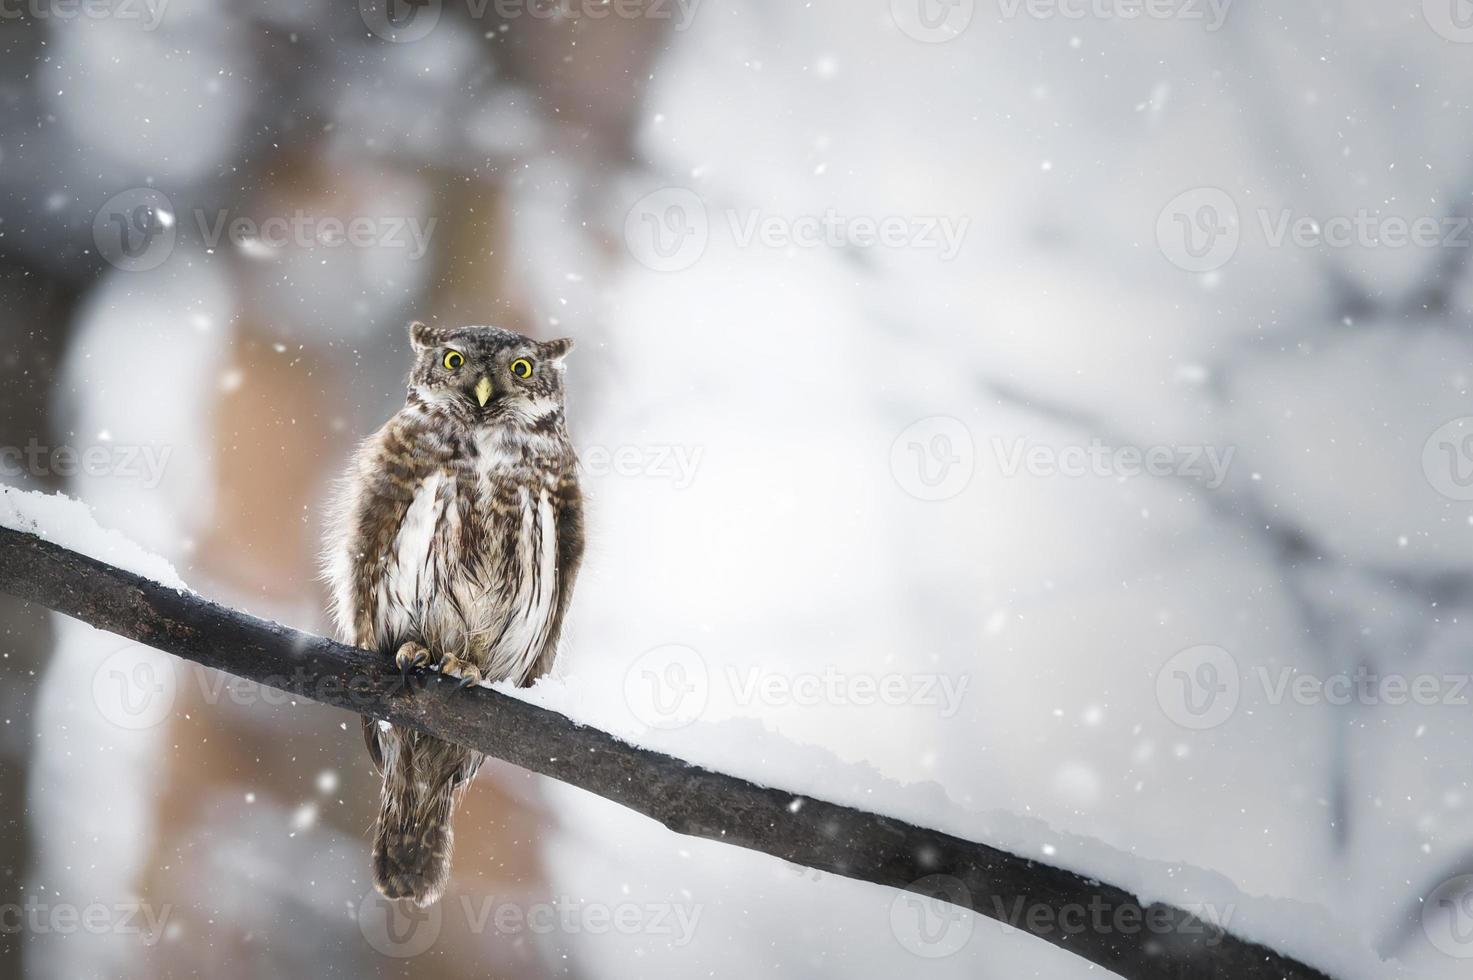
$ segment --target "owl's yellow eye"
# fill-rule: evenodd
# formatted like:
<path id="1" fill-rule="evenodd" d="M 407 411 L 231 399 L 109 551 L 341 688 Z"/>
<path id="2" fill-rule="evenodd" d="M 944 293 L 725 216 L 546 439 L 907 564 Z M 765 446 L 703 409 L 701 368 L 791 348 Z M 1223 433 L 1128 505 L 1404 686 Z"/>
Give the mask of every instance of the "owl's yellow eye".
<path id="1" fill-rule="evenodd" d="M 519 358 L 511 363 L 511 371 L 517 378 L 524 379 L 531 377 L 533 370 L 533 365 L 531 361 L 525 358 Z"/>
<path id="2" fill-rule="evenodd" d="M 450 350 L 444 355 L 443 362 L 444 367 L 449 370 L 454 371 L 460 368 L 464 362 L 464 357 L 459 351 Z"/>

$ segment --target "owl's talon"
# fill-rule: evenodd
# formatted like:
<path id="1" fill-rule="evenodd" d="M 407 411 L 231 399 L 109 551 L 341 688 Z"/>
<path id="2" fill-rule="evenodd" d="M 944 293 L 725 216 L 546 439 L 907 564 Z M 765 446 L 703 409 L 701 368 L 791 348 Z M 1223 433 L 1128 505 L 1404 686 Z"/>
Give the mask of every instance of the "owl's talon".
<path id="1" fill-rule="evenodd" d="M 395 656 L 396 663 L 406 680 L 414 668 L 426 667 L 430 665 L 431 657 L 429 650 L 421 644 L 410 641 L 402 644 Z"/>
<path id="2" fill-rule="evenodd" d="M 448 677 L 458 678 L 456 689 L 460 690 L 480 684 L 484 676 L 480 668 L 471 663 L 452 656 L 446 656 L 438 666 L 438 670 Z"/>

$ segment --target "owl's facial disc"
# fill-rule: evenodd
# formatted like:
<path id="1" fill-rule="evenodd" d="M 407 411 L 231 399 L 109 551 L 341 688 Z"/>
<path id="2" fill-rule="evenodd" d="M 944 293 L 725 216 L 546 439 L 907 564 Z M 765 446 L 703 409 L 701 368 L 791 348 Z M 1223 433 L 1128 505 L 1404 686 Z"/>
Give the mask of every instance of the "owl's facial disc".
<path id="1" fill-rule="evenodd" d="M 437 329 L 418 322 L 410 326 L 410 338 L 417 360 L 410 377 L 411 399 L 433 407 L 469 426 L 533 425 L 557 418 L 563 410 L 563 362 L 573 345 L 568 338 L 540 342 L 505 329 L 483 326 Z"/>

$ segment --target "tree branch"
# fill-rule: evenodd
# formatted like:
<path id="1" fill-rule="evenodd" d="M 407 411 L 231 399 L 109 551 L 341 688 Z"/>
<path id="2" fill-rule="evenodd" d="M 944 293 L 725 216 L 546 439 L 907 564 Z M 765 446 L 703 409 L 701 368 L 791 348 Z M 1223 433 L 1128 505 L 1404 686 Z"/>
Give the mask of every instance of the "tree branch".
<path id="1" fill-rule="evenodd" d="M 792 809 L 796 794 L 751 783 L 622 742 L 611 735 L 489 689 L 456 690 L 454 682 L 433 674 L 408 687 L 387 658 L 268 622 L 144 579 L 24 533 L 0 527 L 0 590 L 190 661 L 321 702 L 427 732 L 587 790 L 646 815 L 678 833 L 739 845 L 812 868 L 917 892 L 1011 924 L 1130 980 L 1329 980 L 1325 974 L 1170 906 L 1144 905 L 1125 890 L 991 847 L 860 810 L 808 798 Z M 1089 910 L 1091 925 L 1070 930 L 1064 910 Z"/>

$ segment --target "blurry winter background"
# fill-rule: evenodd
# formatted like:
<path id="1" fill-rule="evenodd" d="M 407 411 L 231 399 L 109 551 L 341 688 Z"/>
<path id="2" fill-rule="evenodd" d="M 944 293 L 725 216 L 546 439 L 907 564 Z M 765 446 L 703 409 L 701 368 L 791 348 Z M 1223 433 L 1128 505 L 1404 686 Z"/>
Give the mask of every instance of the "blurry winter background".
<path id="1" fill-rule="evenodd" d="M 401 403 L 408 319 L 501 324 L 540 337 L 571 335 L 572 428 L 585 460 L 591 543 L 557 680 L 582 710 L 627 734 L 740 760 L 744 773 L 908 803 L 907 815 L 985 840 L 1007 813 L 1147 859 L 1217 871 L 1244 892 L 1317 906 L 1413 977 L 1464 977 L 1473 953 L 1473 690 L 1473 404 L 1469 398 L 1473 311 L 1473 11 L 1464 0 L 1155 0 L 614 0 L 363 0 L 9 0 L 0 19 L 0 483 L 76 495 L 206 595 L 315 632 L 327 629 L 315 562 L 326 492 L 352 447 Z M 905 904 L 894 893 L 675 834 L 582 792 L 489 763 L 459 813 L 454 884 L 423 922 L 392 922 L 369 896 L 367 837 L 377 787 L 353 716 L 262 692 L 0 598 L 0 970 L 37 977 L 890 977 L 1066 978 L 1105 975 L 1016 930 Z"/>

